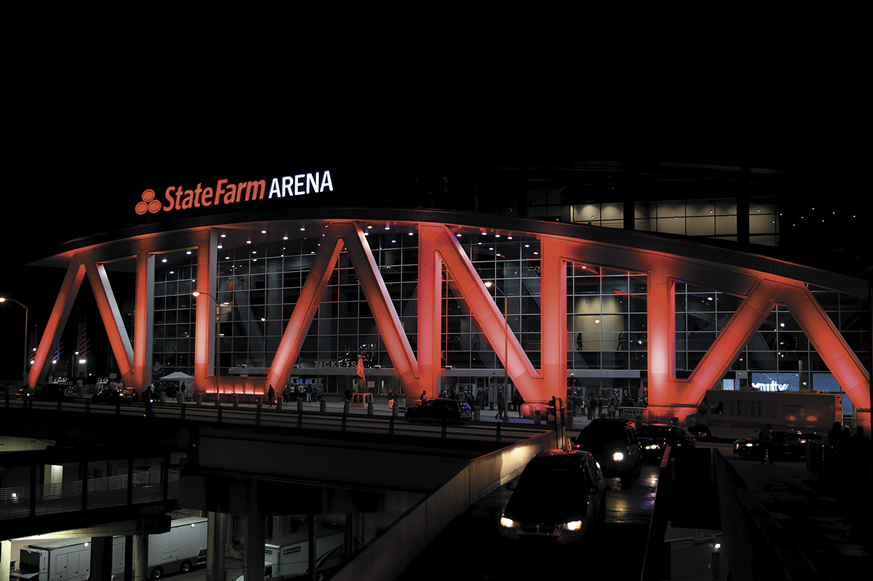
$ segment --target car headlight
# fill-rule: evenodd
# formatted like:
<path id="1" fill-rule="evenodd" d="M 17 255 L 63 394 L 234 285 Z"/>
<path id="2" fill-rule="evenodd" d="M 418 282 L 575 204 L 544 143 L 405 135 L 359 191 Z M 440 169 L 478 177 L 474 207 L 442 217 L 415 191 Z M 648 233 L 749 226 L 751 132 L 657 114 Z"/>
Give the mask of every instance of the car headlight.
<path id="1" fill-rule="evenodd" d="M 617 462 L 619 462 L 623 460 L 625 455 L 621 452 L 617 452 L 612 455 L 612 459 Z"/>
<path id="2" fill-rule="evenodd" d="M 575 520 L 563 524 L 562 526 L 566 529 L 570 531 L 577 531 L 581 529 L 582 525 L 582 520 Z"/>
<path id="3" fill-rule="evenodd" d="M 748 447 L 754 447 L 754 444 L 752 443 L 746 443 L 745 446 Z"/>
<path id="4" fill-rule="evenodd" d="M 516 526 L 516 525 L 515 521 L 507 517 L 503 516 L 502 516 L 500 520 L 501 527 L 502 526 L 506 528 L 511 528 Z"/>
<path id="5" fill-rule="evenodd" d="M 660 447 L 656 444 L 652 444 L 645 447 L 646 450 L 656 450 Z"/>

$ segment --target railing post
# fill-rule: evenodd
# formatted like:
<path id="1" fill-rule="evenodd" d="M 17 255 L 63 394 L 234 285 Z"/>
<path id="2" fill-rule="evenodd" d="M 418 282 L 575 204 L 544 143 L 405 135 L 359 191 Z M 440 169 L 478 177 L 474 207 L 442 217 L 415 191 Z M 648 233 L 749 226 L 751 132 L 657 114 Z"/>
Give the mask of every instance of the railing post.
<path id="1" fill-rule="evenodd" d="M 389 427 L 389 435 L 393 435 L 394 433 L 394 424 L 395 418 L 392 414 L 392 416 L 390 416 Z"/>
<path id="2" fill-rule="evenodd" d="M 303 412 L 302 407 L 300 404 L 298 407 L 297 429 L 302 429 L 303 417 Z M 300 403 L 299 401 L 298 399 L 298 403 Z"/>
<path id="3" fill-rule="evenodd" d="M 501 422 L 497 422 L 496 425 L 496 441 L 499 442 L 502 440 L 501 431 Z"/>
<path id="4" fill-rule="evenodd" d="M 180 420 L 185 420 L 186 418 L 186 407 L 183 402 L 181 407 Z"/>
<path id="5" fill-rule="evenodd" d="M 444 418 L 442 422 L 441 433 L 441 438 L 447 438 L 447 422 Z"/>
<path id="6" fill-rule="evenodd" d="M 218 423 L 222 423 L 223 416 L 222 415 L 223 409 L 222 407 L 218 407 Z"/>
<path id="7" fill-rule="evenodd" d="M 261 409 L 260 400 L 256 409 L 256 426 L 260 426 L 261 416 Z"/>

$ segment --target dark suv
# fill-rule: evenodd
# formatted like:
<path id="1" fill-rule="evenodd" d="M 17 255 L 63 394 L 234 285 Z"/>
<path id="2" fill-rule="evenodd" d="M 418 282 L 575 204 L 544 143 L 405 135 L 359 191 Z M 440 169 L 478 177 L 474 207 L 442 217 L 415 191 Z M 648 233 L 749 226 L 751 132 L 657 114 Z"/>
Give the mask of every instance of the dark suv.
<path id="1" fill-rule="evenodd" d="M 655 461 L 660 461 L 667 446 L 672 446 L 672 455 L 678 455 L 695 447 L 696 443 L 695 439 L 682 428 L 671 424 L 643 424 L 638 431 L 639 439 L 643 449 L 643 458 Z"/>
<path id="2" fill-rule="evenodd" d="M 444 421 L 453 422 L 464 422 L 472 420 L 472 413 L 468 404 L 460 402 L 458 400 L 438 398 L 429 400 L 413 408 L 407 409 L 405 417 L 412 420 L 424 420 L 440 422 Z"/>
<path id="3" fill-rule="evenodd" d="M 640 474 L 642 462 L 642 452 L 636 429 L 631 421 L 622 419 L 598 418 L 590 422 L 579 434 L 576 438 L 572 438 L 573 448 L 591 452 L 599 462 L 604 476 L 608 477 L 619 477 L 623 488 L 628 488 Z"/>
<path id="4" fill-rule="evenodd" d="M 499 522 L 500 533 L 507 541 L 538 543 L 555 546 L 578 545 L 589 530 L 602 524 L 605 518 L 606 486 L 597 463 L 590 453 L 573 450 L 540 450 L 529 462 L 521 475 L 505 507 Z"/>

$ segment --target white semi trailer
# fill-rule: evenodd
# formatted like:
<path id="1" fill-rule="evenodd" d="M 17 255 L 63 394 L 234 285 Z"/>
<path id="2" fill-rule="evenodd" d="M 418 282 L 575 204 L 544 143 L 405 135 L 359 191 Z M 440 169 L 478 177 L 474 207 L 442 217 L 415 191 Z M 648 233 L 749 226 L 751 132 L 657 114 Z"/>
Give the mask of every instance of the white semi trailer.
<path id="1" fill-rule="evenodd" d="M 787 430 L 826 433 L 835 422 L 842 422 L 842 403 L 840 394 L 811 392 L 768 392 L 749 390 L 734 391 L 726 390 L 708 390 L 698 408 L 698 412 L 690 414 L 686 417 L 687 430 L 700 438 L 734 439 L 752 437 L 770 423 L 776 431 Z"/>
<path id="2" fill-rule="evenodd" d="M 303 531 L 275 538 L 265 543 L 265 579 L 276 581 L 304 575 L 309 573 L 309 535 L 307 529 Z M 318 531 L 316 540 L 315 563 L 316 571 L 342 564 L 342 552 L 344 533 L 326 529 Z M 244 581 L 244 576 L 239 576 L 236 581 Z"/>
<path id="3" fill-rule="evenodd" d="M 9 576 L 18 581 L 88 581 L 91 573 L 90 564 L 91 538 L 86 537 L 33 544 L 21 549 L 18 569 Z M 169 573 L 178 571 L 187 572 L 192 567 L 205 560 L 207 545 L 207 518 L 190 517 L 172 521 L 169 532 L 149 535 L 148 570 L 151 579 L 158 579 Z M 119 536 L 113 539 L 112 573 L 116 580 L 124 576 L 124 537 Z"/>

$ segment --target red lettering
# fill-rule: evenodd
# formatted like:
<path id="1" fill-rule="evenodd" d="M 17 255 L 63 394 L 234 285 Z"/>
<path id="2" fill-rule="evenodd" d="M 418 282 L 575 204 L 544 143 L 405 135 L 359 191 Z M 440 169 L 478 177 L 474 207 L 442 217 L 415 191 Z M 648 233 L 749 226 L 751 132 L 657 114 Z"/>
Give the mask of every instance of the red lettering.
<path id="1" fill-rule="evenodd" d="M 176 198 L 175 209 L 179 210 L 181 207 L 180 205 L 181 199 L 180 199 L 183 192 L 182 186 L 179 186 L 177 190 L 176 191 Z"/>
<path id="2" fill-rule="evenodd" d="M 176 188 L 171 186 L 165 191 L 165 196 L 168 202 L 168 205 L 163 207 L 163 211 L 169 211 L 173 209 L 173 203 L 174 201 L 170 193 Z"/>
<path id="3" fill-rule="evenodd" d="M 241 182 L 243 183 L 238 184 L 238 188 L 236 197 L 236 201 L 239 202 L 241 198 L 242 191 L 245 189 L 247 190 L 247 183 L 245 182 Z M 246 200 L 248 200 L 248 192 L 246 195 Z"/>
<path id="4" fill-rule="evenodd" d="M 220 204 L 222 195 L 224 193 L 222 186 L 229 180 L 225 179 L 219 181 L 216 188 L 215 195 L 215 203 L 216 205 Z"/>
<path id="5" fill-rule="evenodd" d="M 247 183 L 247 189 L 245 201 L 249 201 L 250 195 L 252 200 L 259 199 L 263 199 L 265 191 L 266 185 L 265 180 L 261 180 L 256 182 L 254 181 Z M 258 190 L 260 187 L 260 195 L 258 195 Z"/>
<path id="6" fill-rule="evenodd" d="M 199 182 L 194 192 L 195 194 L 194 203 L 194 207 L 198 208 L 200 207 L 200 203 L 201 185 Z"/>
<path id="7" fill-rule="evenodd" d="M 213 193 L 212 188 L 208 187 L 203 190 L 202 201 L 203 206 L 206 207 L 210 206 L 212 202 L 211 200 Z"/>
<path id="8" fill-rule="evenodd" d="M 182 209 L 190 209 L 193 205 L 194 194 L 193 190 L 185 190 L 185 196 L 183 200 L 181 205 Z"/>
<path id="9" fill-rule="evenodd" d="M 233 184 L 228 184 L 228 188 L 227 192 L 224 197 L 224 204 L 230 204 L 235 202 L 236 190 L 236 186 Z"/>

